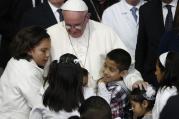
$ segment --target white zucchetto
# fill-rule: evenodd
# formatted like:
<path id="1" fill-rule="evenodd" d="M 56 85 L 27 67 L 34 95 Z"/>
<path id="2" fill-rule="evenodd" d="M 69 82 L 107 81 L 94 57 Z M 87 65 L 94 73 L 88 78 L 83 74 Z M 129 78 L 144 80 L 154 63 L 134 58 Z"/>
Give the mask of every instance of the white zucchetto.
<path id="1" fill-rule="evenodd" d="M 88 11 L 88 8 L 86 4 L 83 0 L 68 0 L 62 5 L 61 9 L 63 10 L 72 11 Z"/>

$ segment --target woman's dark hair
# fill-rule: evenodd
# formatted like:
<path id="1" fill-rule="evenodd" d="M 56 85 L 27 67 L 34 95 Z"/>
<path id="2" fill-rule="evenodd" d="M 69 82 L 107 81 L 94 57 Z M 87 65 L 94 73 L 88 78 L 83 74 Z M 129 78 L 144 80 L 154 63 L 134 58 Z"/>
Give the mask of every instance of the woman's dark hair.
<path id="1" fill-rule="evenodd" d="M 160 83 L 160 87 L 165 87 L 163 86 L 170 87 L 175 86 L 177 89 L 179 93 L 179 53 L 175 52 L 171 51 L 173 52 L 169 52 L 166 58 L 165 66 L 162 67 L 166 67 L 164 69 L 164 78 Z M 160 62 L 159 64 L 161 64 Z"/>
<path id="2" fill-rule="evenodd" d="M 102 98 L 98 96 L 93 96 L 89 98 L 82 103 L 79 109 L 80 117 L 80 119 L 112 119 L 112 116 L 111 109 L 108 103 Z"/>
<path id="3" fill-rule="evenodd" d="M 154 105 L 155 101 L 156 100 L 150 100 L 146 99 L 145 94 L 146 94 L 146 90 L 142 89 L 142 91 L 140 88 L 137 88 L 133 89 L 130 95 L 130 100 L 137 102 L 141 104 L 142 104 L 145 99 L 148 103 L 148 108 L 147 106 L 146 111 L 151 111 Z"/>
<path id="4" fill-rule="evenodd" d="M 76 61 L 77 57 L 71 54 L 68 54 L 68 53 L 61 56 L 59 61 L 56 60 L 51 63 L 49 71 L 47 78 L 45 82 L 48 82 L 49 85 L 44 94 L 43 99 L 43 103 L 44 105 L 49 107 L 49 109 L 54 111 L 57 112 L 61 110 L 66 110 L 64 111 L 70 112 L 75 109 L 77 109 L 84 99 L 83 94 L 82 83 L 83 77 L 81 68 L 80 64 Z"/>
<path id="5" fill-rule="evenodd" d="M 118 63 L 118 68 L 120 71 L 127 70 L 128 70 L 131 64 L 131 58 L 130 54 L 126 51 L 122 49 L 115 49 L 111 51 L 107 54 L 107 59 L 108 57 L 111 61 L 112 59 L 117 65 Z"/>
<path id="6" fill-rule="evenodd" d="M 11 52 L 13 57 L 18 60 L 21 59 L 25 59 L 29 61 L 32 58 L 29 54 L 28 56 L 28 51 L 29 51 L 36 46 L 40 44 L 40 42 L 46 38 L 50 40 L 50 37 L 46 31 L 46 30 L 38 26 L 33 26 L 29 27 L 22 29 L 17 33 L 12 42 L 10 48 L 11 46 L 12 51 Z"/>

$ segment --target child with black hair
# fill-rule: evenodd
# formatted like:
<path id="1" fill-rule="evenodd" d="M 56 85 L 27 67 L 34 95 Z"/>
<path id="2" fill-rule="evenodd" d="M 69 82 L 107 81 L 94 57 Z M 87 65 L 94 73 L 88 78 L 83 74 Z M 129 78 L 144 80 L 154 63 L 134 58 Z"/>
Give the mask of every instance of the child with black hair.
<path id="1" fill-rule="evenodd" d="M 76 116 L 71 117 L 68 119 L 112 119 L 111 109 L 109 105 L 102 97 L 97 96 L 93 96 L 89 98 L 84 101 L 81 105 L 79 109 L 80 117 Z"/>
<path id="2" fill-rule="evenodd" d="M 129 54 L 129 53 L 122 49 L 114 49 L 108 53 L 104 64 L 103 77 L 104 78 L 99 79 L 98 84 L 98 88 L 97 95 L 101 96 L 102 97 L 109 103 L 111 108 L 112 114 L 113 119 L 118 118 L 124 119 L 128 119 L 130 118 L 129 105 L 129 101 L 128 97 L 129 95 L 129 91 L 125 84 L 123 80 L 123 77 L 126 76 L 131 63 L 131 57 Z"/>
<path id="3" fill-rule="evenodd" d="M 28 119 L 29 117 L 30 112 L 32 108 L 33 107 L 39 104 L 41 104 L 41 97 L 38 95 L 41 87 L 43 86 L 43 68 L 48 60 L 48 59 L 50 55 L 50 51 L 51 43 L 50 38 L 45 29 L 42 28 L 37 26 L 32 26 L 23 29 L 18 32 L 12 42 L 12 57 L 9 61 L 1 77 L 0 78 L 0 119 Z"/>
<path id="4" fill-rule="evenodd" d="M 77 111 L 80 105 L 84 100 L 83 91 L 83 76 L 81 68 L 79 61 L 76 56 L 68 53 L 63 55 L 62 55 L 59 60 L 59 61 L 56 60 L 51 63 L 48 75 L 45 83 L 49 83 L 45 85 L 47 85 L 47 89 L 45 91 L 43 95 L 43 104 L 44 106 L 34 108 L 30 115 L 30 119 L 52 119 L 56 118 L 61 119 L 66 119 L 73 115 L 79 115 L 78 111 Z"/>
<path id="5" fill-rule="evenodd" d="M 179 57 L 179 53 L 171 51 L 170 52 L 166 52 L 160 55 L 157 61 L 156 65 L 156 69 L 155 74 L 159 83 L 159 88 L 157 93 L 155 102 L 154 107 L 152 111 L 152 113 L 153 119 L 159 119 L 159 116 L 163 108 L 166 104 L 167 100 L 172 96 L 176 95 L 179 91 Z"/>
<path id="6" fill-rule="evenodd" d="M 142 89 L 138 88 L 133 89 L 130 95 L 130 100 L 134 117 L 144 117 L 141 119 L 152 119 L 152 111 L 155 100 L 156 91 L 154 89 L 151 85 L 148 85 L 146 90 L 144 89 L 140 90 Z"/>

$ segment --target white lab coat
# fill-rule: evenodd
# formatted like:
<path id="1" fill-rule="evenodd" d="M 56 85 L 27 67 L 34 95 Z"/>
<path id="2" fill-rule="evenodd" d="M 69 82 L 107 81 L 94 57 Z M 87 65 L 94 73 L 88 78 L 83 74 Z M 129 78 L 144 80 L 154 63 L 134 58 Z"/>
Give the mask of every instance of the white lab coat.
<path id="1" fill-rule="evenodd" d="M 90 19 L 83 34 L 80 38 L 73 38 L 69 36 L 65 28 L 64 22 L 61 22 L 48 28 L 47 31 L 49 34 L 51 38 L 51 56 L 52 60 L 58 60 L 60 56 L 66 53 L 71 53 L 75 55 L 79 55 L 77 56 L 80 60 L 81 59 L 83 67 L 87 69 L 92 76 L 95 81 L 90 81 L 88 81 L 92 84 L 87 84 L 92 87 L 97 87 L 95 82 L 97 80 L 102 77 L 101 76 L 101 69 L 102 67 L 107 53 L 113 49 L 117 48 L 121 48 L 127 50 L 126 46 L 125 46 L 121 40 L 113 30 L 106 26 L 100 23 L 96 22 Z M 131 90 L 131 80 L 126 80 L 127 84 Z M 142 80 L 140 75 L 139 73 L 138 78 L 133 79 L 130 77 L 133 81 L 140 80 Z M 73 44 L 73 47 L 72 46 L 70 42 L 70 38 Z M 74 47 L 77 54 L 76 54 L 73 49 L 73 48 Z M 88 39 L 89 41 L 89 49 L 88 46 Z M 84 65 L 85 60 L 86 58 L 86 62 Z M 88 48 L 88 52 L 86 52 L 87 50 Z"/>
<path id="2" fill-rule="evenodd" d="M 30 111 L 32 107 L 41 104 L 41 99 L 39 95 L 38 97 L 38 94 L 43 83 L 43 77 L 42 79 L 43 74 L 43 70 L 37 66 L 35 62 L 33 60 L 31 61 L 30 62 L 24 59 L 17 60 L 13 58 L 11 58 L 6 67 L 0 79 L 0 119 L 28 119 Z"/>
<path id="3" fill-rule="evenodd" d="M 137 18 L 137 23 L 134 19 L 130 10 L 133 6 L 129 5 L 126 1 L 127 0 L 121 0 L 121 1 L 111 6 L 104 11 L 102 17 L 102 23 L 103 23 L 111 27 L 118 35 L 121 39 L 122 42 L 126 45 L 134 63 L 135 57 L 135 52 L 137 40 L 138 28 L 138 22 L 139 20 Z M 143 0 L 141 0 L 137 6 L 135 7 L 139 9 L 140 6 L 144 4 Z M 136 13 L 138 17 L 139 18 L 139 11 L 138 9 Z"/>

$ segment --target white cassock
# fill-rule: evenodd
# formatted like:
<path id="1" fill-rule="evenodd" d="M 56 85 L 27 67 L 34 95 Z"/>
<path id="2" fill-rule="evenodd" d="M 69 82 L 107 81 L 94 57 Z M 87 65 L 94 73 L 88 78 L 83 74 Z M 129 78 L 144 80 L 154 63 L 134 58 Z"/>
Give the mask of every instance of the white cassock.
<path id="1" fill-rule="evenodd" d="M 101 76 L 101 69 L 102 67 L 107 53 L 113 49 L 118 48 L 127 49 L 126 47 L 121 40 L 113 30 L 109 28 L 109 27 L 97 22 L 91 20 L 90 19 L 83 34 L 80 38 L 73 38 L 70 36 L 68 34 L 65 27 L 65 23 L 61 22 L 48 28 L 47 31 L 49 34 L 51 38 L 51 60 L 57 60 L 61 57 L 60 56 L 66 53 L 71 53 L 75 55 L 80 59 L 81 63 L 82 66 L 87 69 L 92 76 L 94 80 L 98 80 Z M 131 85 L 137 80 L 142 80 L 140 73 L 138 73 L 135 69 L 135 78 L 131 78 L 130 76 L 127 76 L 126 82 L 127 86 L 131 89 Z M 88 81 L 90 82 L 92 86 L 96 86 L 94 82 L 92 81 Z M 134 77 L 134 72 L 133 75 Z"/>
<path id="2" fill-rule="evenodd" d="M 0 79 L 0 119 L 28 119 L 30 114 L 31 108 L 42 103 L 41 101 L 41 97 L 38 95 L 41 87 L 42 87 L 43 83 L 43 70 L 37 66 L 35 62 L 33 60 L 31 61 L 30 62 L 24 59 L 17 60 L 13 58 L 11 58 L 6 67 Z"/>
<path id="3" fill-rule="evenodd" d="M 130 9 L 134 6 L 129 5 L 126 1 L 127 0 L 121 0 L 121 1 L 111 6 L 104 11 L 102 17 L 102 23 L 103 23 L 111 27 L 118 35 L 121 39 L 123 43 L 127 46 L 129 52 L 134 62 L 135 58 L 135 52 L 137 40 L 138 29 L 139 15 L 139 10 L 140 6 L 144 4 L 144 2 L 145 1 L 141 0 L 140 1 L 136 7 L 138 10 L 136 12 L 137 18 L 137 22 L 135 21 L 131 11 Z"/>

